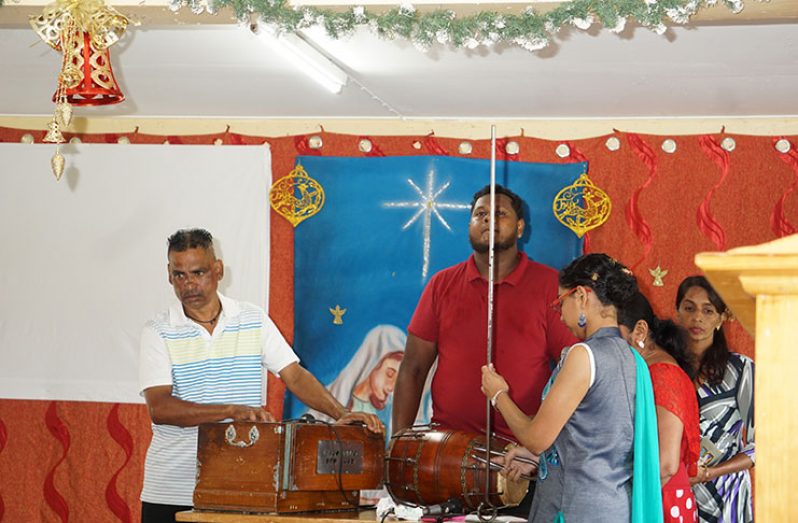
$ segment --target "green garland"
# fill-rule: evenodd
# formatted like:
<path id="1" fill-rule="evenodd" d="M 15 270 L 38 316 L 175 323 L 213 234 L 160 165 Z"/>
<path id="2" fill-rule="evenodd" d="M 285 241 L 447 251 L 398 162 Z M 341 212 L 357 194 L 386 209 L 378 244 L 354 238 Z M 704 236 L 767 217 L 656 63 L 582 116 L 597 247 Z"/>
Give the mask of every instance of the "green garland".
<path id="1" fill-rule="evenodd" d="M 174 0 L 172 6 L 175 11 L 186 6 L 196 13 L 208 12 L 213 13 L 222 8 L 232 8 L 238 20 L 247 21 L 254 14 L 264 23 L 275 27 L 277 31 L 290 33 L 316 26 L 323 26 L 329 36 L 335 40 L 350 35 L 358 26 L 368 26 L 380 36 L 388 39 L 403 38 L 424 49 L 436 43 L 472 49 L 482 45 L 490 46 L 499 43 L 515 44 L 533 52 L 547 46 L 552 36 L 563 26 L 572 25 L 584 30 L 597 21 L 614 32 L 622 32 L 627 20 L 633 20 L 661 35 L 666 29 L 665 22 L 669 20 L 679 24 L 687 23 L 690 17 L 702 8 L 715 5 L 718 0 L 574 0 L 562 2 L 549 12 L 539 13 L 529 6 L 522 14 L 502 14 L 492 11 L 483 11 L 470 16 L 458 17 L 453 10 L 439 9 L 428 12 L 419 12 L 410 4 L 404 4 L 379 14 L 370 12 L 362 6 L 355 6 L 343 11 L 338 11 L 311 6 L 291 6 L 287 0 Z M 735 14 L 743 9 L 743 0 L 721 0 Z"/>
<path id="2" fill-rule="evenodd" d="M 205 12 L 214 13 L 223 8 L 231 8 L 240 21 L 248 21 L 252 15 L 281 32 L 291 33 L 315 26 L 323 26 L 329 36 L 335 39 L 351 35 L 358 26 L 367 26 L 382 37 L 388 39 L 402 38 L 425 50 L 436 43 L 472 49 L 482 45 L 489 46 L 500 43 L 514 44 L 534 52 L 547 46 L 553 34 L 567 24 L 586 30 L 597 21 L 613 32 L 622 32 L 627 20 L 632 20 L 661 34 L 666 30 L 665 21 L 683 24 L 700 9 L 717 4 L 717 0 L 574 0 L 562 2 L 548 12 L 539 13 L 529 6 L 522 14 L 501 14 L 494 11 L 482 11 L 474 15 L 458 17 L 453 10 L 440 9 L 421 13 L 408 3 L 378 14 L 370 12 L 362 6 L 354 6 L 344 11 L 308 6 L 291 6 L 287 0 L 173 0 L 172 9 L 176 11 L 186 6 L 198 14 Z M 743 0 L 721 0 L 735 14 L 743 9 Z"/>

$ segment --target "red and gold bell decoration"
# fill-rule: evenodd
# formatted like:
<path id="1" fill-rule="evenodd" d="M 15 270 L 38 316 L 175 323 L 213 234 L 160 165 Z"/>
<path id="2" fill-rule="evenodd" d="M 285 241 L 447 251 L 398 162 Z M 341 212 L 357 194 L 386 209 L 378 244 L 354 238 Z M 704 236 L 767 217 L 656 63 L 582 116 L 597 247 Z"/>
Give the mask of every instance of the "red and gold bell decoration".
<path id="1" fill-rule="evenodd" d="M 76 31 L 70 42 L 70 48 L 63 49 L 64 57 L 61 76 L 65 87 L 65 99 L 69 104 L 79 106 L 91 106 L 115 104 L 122 102 L 125 98 L 114 77 L 108 48 L 95 48 L 92 44 L 92 40 L 88 32 Z M 53 96 L 53 101 L 58 103 L 58 89 Z"/>
<path id="2" fill-rule="evenodd" d="M 60 151 L 60 144 L 66 142 L 62 132 L 70 125 L 73 105 L 82 106 L 108 105 L 122 102 L 125 98 L 114 77 L 108 48 L 120 39 L 129 22 L 127 18 L 104 4 L 103 0 L 59 0 L 45 8 L 41 15 L 30 17 L 31 26 L 43 41 L 62 54 L 62 65 L 53 99 L 56 104 L 53 116 L 43 141 L 56 144 L 56 150 L 51 162 L 51 168 L 57 181 L 61 179 L 66 161 Z"/>
<path id="3" fill-rule="evenodd" d="M 58 87 L 52 99 L 58 104 L 68 103 L 79 106 L 109 105 L 122 102 L 125 98 L 115 79 L 110 60 L 109 47 L 121 38 L 129 22 L 127 18 L 99 0 L 60 0 L 46 8 L 40 16 L 31 16 L 30 23 L 34 30 L 46 43 L 63 55 L 61 72 L 58 78 Z"/>

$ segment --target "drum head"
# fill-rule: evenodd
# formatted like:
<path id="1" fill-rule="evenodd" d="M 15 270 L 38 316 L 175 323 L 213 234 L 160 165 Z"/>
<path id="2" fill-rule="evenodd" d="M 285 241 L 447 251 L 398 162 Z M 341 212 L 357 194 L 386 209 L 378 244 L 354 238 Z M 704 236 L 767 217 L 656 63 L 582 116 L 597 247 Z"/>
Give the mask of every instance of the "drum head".
<path id="1" fill-rule="evenodd" d="M 529 480 L 522 480 L 514 481 L 509 479 L 503 475 L 499 475 L 497 482 L 498 491 L 501 493 L 500 498 L 504 506 L 516 506 L 520 504 L 527 492 L 529 485 Z"/>

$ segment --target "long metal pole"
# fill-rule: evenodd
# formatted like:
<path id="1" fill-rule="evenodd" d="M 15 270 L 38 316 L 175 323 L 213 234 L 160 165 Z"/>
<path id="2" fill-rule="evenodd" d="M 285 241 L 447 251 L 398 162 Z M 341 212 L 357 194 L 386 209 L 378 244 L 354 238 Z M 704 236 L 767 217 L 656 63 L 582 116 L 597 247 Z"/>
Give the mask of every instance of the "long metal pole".
<path id="1" fill-rule="evenodd" d="M 487 322 L 487 366 L 493 362 L 493 314 L 494 292 L 494 257 L 495 235 L 496 197 L 495 191 L 496 181 L 496 127 L 492 124 L 491 131 L 490 192 L 489 236 L 488 277 Z M 492 411 L 492 406 L 489 398 L 486 398 L 486 462 L 490 464 L 492 427 L 491 419 Z M 485 504 L 490 504 L 489 496 L 490 490 L 490 467 L 486 467 L 485 481 Z"/>

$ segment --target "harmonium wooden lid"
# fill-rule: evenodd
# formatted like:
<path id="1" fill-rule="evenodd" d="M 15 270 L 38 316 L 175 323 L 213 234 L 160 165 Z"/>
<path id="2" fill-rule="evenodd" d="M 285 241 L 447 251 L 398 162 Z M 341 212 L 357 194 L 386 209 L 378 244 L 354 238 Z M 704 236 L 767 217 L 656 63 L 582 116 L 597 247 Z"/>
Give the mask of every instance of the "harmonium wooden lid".
<path id="1" fill-rule="evenodd" d="M 324 423 L 283 422 L 279 423 L 228 422 L 199 425 L 197 464 L 198 475 L 194 495 L 194 506 L 198 509 L 281 513 L 336 510 L 351 510 L 359 505 L 359 490 L 380 488 L 383 476 L 385 444 L 384 435 L 371 433 L 362 425 L 335 425 Z"/>

